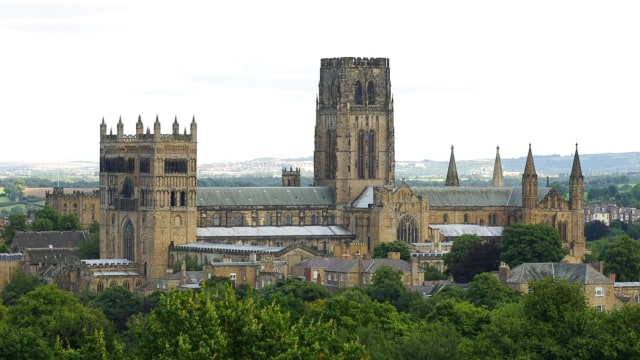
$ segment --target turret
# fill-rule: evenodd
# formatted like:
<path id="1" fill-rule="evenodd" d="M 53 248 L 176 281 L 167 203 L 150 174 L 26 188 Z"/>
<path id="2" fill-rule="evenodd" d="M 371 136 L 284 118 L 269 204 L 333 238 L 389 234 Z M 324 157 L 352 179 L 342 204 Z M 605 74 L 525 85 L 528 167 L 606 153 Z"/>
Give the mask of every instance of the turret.
<path id="1" fill-rule="evenodd" d="M 157 114 L 156 119 L 154 125 L 154 140 L 159 140 L 161 137 L 161 125 L 159 121 L 158 115 Z"/>
<path id="2" fill-rule="evenodd" d="M 144 129 L 143 124 L 141 120 L 141 116 L 139 114 L 138 120 L 136 124 L 136 133 L 137 137 L 139 137 L 143 135 Z"/>
<path id="3" fill-rule="evenodd" d="M 177 115 L 174 120 L 174 122 L 172 126 L 172 134 L 175 135 L 179 135 L 179 124 L 177 120 Z"/>
<path id="4" fill-rule="evenodd" d="M 191 136 L 192 142 L 197 142 L 197 125 L 195 120 L 195 116 L 194 115 L 190 126 Z"/>
<path id="5" fill-rule="evenodd" d="M 447 176 L 445 182 L 445 186 L 460 186 L 457 171 L 454 154 L 454 147 L 452 144 L 451 148 L 451 152 L 448 170 Z"/>
<path id="6" fill-rule="evenodd" d="M 104 116 L 100 125 L 100 134 L 101 138 L 105 137 L 106 135 L 106 129 L 107 129 L 105 121 L 104 118 Z"/>
<path id="7" fill-rule="evenodd" d="M 492 182 L 492 186 L 497 187 L 504 187 L 504 179 L 500 156 L 499 153 L 499 146 L 497 146 L 496 151 L 496 155 L 495 159 L 493 175 Z"/>
<path id="8" fill-rule="evenodd" d="M 117 124 L 117 139 L 121 141 L 124 135 L 123 126 L 123 124 L 120 116 L 118 123 Z"/>

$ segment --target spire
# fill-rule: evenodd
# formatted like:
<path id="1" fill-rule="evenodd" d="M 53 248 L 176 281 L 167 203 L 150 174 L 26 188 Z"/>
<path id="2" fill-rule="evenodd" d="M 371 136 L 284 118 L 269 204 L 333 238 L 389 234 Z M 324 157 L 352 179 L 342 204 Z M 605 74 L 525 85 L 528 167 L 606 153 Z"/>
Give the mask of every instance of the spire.
<path id="1" fill-rule="evenodd" d="M 582 211 L 584 207 L 584 178 L 581 170 L 581 166 L 578 153 L 578 145 L 576 142 L 576 147 L 571 174 L 569 179 L 570 185 L 570 208 L 573 210 L 577 210 Z"/>
<path id="2" fill-rule="evenodd" d="M 531 148 L 531 144 L 529 144 L 529 149 L 524 171 L 522 178 L 522 196 L 523 208 L 526 210 L 531 210 L 536 208 L 537 204 L 538 181 L 533 160 L 533 157 Z M 530 223 L 531 219 L 525 219 L 525 223 Z"/>
<path id="3" fill-rule="evenodd" d="M 460 186 L 457 171 L 454 154 L 454 147 L 452 144 L 451 149 L 451 153 L 448 170 L 447 176 L 445 182 L 445 186 Z"/>
<path id="4" fill-rule="evenodd" d="M 497 187 L 504 187 L 504 180 L 502 167 L 501 165 L 501 161 L 499 153 L 499 146 L 497 146 L 496 151 L 496 155 L 495 159 L 493 175 L 492 182 L 492 186 Z"/>
<path id="5" fill-rule="evenodd" d="M 176 114 L 175 119 L 173 125 L 173 135 L 178 135 L 179 133 L 179 124 L 177 120 L 177 116 Z"/>

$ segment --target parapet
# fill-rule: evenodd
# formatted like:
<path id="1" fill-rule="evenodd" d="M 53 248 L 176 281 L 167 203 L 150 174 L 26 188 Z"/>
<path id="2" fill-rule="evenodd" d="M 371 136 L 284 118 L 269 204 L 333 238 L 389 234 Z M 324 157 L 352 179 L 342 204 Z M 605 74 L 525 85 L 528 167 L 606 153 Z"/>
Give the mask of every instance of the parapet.
<path id="1" fill-rule="evenodd" d="M 389 68 L 390 66 L 388 58 L 378 58 L 342 57 L 337 58 L 329 58 L 321 59 L 321 68 L 351 67 L 366 67 Z"/>
<path id="2" fill-rule="evenodd" d="M 185 126 L 183 134 L 179 134 L 179 125 L 176 117 L 172 125 L 172 133 L 168 134 L 161 134 L 161 125 L 157 116 L 153 126 L 153 134 L 148 126 L 146 132 L 142 132 L 143 126 L 140 116 L 136 124 L 136 133 L 131 135 L 129 134 L 125 135 L 123 129 L 123 124 L 121 118 L 118 122 L 117 127 L 117 133 L 113 135 L 113 129 L 107 134 L 104 118 L 100 126 L 101 142 L 155 142 L 172 141 L 195 142 L 197 141 L 197 126 L 194 117 L 190 125 L 190 133 L 187 133 L 187 129 Z"/>

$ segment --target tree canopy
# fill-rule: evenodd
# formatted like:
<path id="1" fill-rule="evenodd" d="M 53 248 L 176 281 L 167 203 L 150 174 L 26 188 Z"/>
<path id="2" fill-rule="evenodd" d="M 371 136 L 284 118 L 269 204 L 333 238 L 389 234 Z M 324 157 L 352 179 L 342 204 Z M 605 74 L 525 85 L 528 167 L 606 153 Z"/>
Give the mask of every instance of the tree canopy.
<path id="1" fill-rule="evenodd" d="M 410 261 L 411 257 L 411 250 L 408 244 L 402 241 L 397 240 L 392 242 L 383 242 L 377 245 L 374 249 L 373 254 L 373 258 L 387 258 L 389 252 L 396 252 L 400 253 L 400 258 L 406 261 Z"/>
<path id="2" fill-rule="evenodd" d="M 558 262 L 564 258 L 565 252 L 562 247 L 562 242 L 556 229 L 546 224 L 524 224 L 519 223 L 504 227 L 501 240 L 497 244 L 500 254 L 500 259 L 508 264 L 513 268 L 523 263 L 530 262 Z"/>
<path id="3" fill-rule="evenodd" d="M 640 281 L 640 242 L 625 235 L 623 235 L 605 247 L 598 258 L 604 262 L 604 272 L 607 274 L 615 273 L 617 281 Z"/>

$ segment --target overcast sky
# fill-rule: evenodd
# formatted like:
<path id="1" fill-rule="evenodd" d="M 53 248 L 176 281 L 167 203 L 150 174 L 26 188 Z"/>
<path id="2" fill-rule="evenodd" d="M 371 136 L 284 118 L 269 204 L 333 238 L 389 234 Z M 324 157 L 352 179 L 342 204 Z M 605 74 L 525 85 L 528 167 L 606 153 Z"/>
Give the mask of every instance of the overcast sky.
<path id="1" fill-rule="evenodd" d="M 113 132 L 121 116 L 126 134 L 134 134 L 138 114 L 147 129 L 158 115 L 164 133 L 169 133 L 176 115 L 182 132 L 194 115 L 197 122 L 199 163 L 245 160 L 260 157 L 307 157 L 313 155 L 316 94 L 318 90 L 320 59 L 332 57 L 390 57 L 392 90 L 395 102 L 396 160 L 448 160 L 452 144 L 457 160 L 494 158 L 497 145 L 502 158 L 523 157 L 531 143 L 534 155 L 572 154 L 578 142 L 580 154 L 640 151 L 640 2 L 636 1 L 285 1 L 47 1 L 0 0 L 0 161 L 31 161 L 38 162 L 99 161 L 99 126 L 103 118 Z"/>

